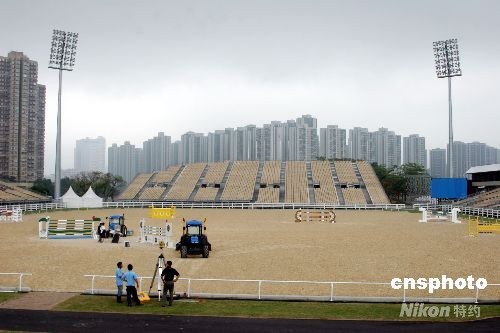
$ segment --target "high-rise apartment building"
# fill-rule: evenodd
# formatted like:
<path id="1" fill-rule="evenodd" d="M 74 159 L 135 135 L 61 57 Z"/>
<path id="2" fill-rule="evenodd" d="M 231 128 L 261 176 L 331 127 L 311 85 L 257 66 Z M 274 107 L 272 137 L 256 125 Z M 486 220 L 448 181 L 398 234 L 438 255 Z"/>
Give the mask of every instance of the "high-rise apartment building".
<path id="1" fill-rule="evenodd" d="M 108 148 L 108 171 L 114 175 L 120 175 L 128 184 L 138 173 L 143 172 L 143 150 L 132 145 L 127 140 L 123 145 L 119 146 L 115 144 Z"/>
<path id="2" fill-rule="evenodd" d="M 466 143 L 459 141 L 453 141 L 453 159 L 454 163 L 453 167 L 454 173 L 454 177 L 464 177 L 467 170 L 472 167 L 482 165 L 495 164 L 500 162 L 499 157 L 499 151 L 498 149 L 479 142 Z"/>
<path id="3" fill-rule="evenodd" d="M 427 168 L 427 152 L 425 146 L 425 138 L 420 136 L 417 134 L 413 134 L 408 137 L 403 138 L 403 164 L 411 163 L 415 163 Z"/>
<path id="4" fill-rule="evenodd" d="M 370 133 L 367 128 L 355 127 L 349 130 L 349 137 L 348 142 L 347 157 L 356 160 L 364 160 L 372 162 L 371 145 L 371 137 Z"/>
<path id="5" fill-rule="evenodd" d="M 373 155 L 371 158 L 371 162 L 375 162 L 380 165 L 384 165 L 389 167 L 393 166 L 397 166 L 401 165 L 401 136 L 396 134 L 392 131 L 385 128 L 379 128 L 379 130 L 375 132 L 371 133 L 372 139 L 371 137 L 373 148 L 374 146 Z"/>
<path id="6" fill-rule="evenodd" d="M 166 170 L 171 163 L 170 161 L 171 157 L 170 151 L 171 147 L 171 136 L 166 136 L 163 132 L 159 132 L 157 136 L 153 138 L 143 142 L 144 170 L 146 172 L 150 172 L 157 171 Z"/>
<path id="7" fill-rule="evenodd" d="M 342 159 L 347 158 L 346 143 L 346 129 L 341 129 L 336 125 L 329 125 L 325 128 L 321 128 L 319 141 L 320 145 L 320 150 L 319 155 L 328 159 Z"/>
<path id="8" fill-rule="evenodd" d="M 187 132 L 181 136 L 181 144 L 182 150 L 183 164 L 192 163 L 207 162 L 208 158 L 208 138 L 201 133 Z"/>
<path id="9" fill-rule="evenodd" d="M 21 52 L 10 52 L 7 57 L 0 57 L 0 176 L 20 182 L 31 182 L 43 177 L 44 171 L 45 110 L 45 86 L 38 84 L 38 63 L 31 60 Z"/>
<path id="10" fill-rule="evenodd" d="M 437 148 L 435 149 L 431 149 L 430 152 L 430 176 L 434 178 L 442 178 L 446 177 L 447 173 L 446 160 L 446 149 Z"/>
<path id="11" fill-rule="evenodd" d="M 74 168 L 76 172 L 89 172 L 93 171 L 106 172 L 105 162 L 106 154 L 106 141 L 104 137 L 100 136 L 94 139 L 88 138 L 77 140 L 74 152 Z"/>

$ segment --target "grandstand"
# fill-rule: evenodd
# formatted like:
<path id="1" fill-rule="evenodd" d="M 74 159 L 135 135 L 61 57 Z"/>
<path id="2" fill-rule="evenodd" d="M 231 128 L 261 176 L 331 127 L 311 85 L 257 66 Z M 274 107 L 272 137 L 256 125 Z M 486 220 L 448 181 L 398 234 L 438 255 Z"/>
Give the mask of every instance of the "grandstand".
<path id="1" fill-rule="evenodd" d="M 360 182 L 359 181 L 356 175 L 351 161 L 335 161 L 334 163 L 338 178 L 340 183 L 343 184 L 357 184 Z"/>
<path id="2" fill-rule="evenodd" d="M 467 193 L 473 193 L 466 198 L 454 202 L 454 205 L 478 208 L 487 208 L 500 209 L 500 164 L 492 164 L 488 165 L 476 166 L 469 169 L 466 174 L 470 190 Z"/>
<path id="3" fill-rule="evenodd" d="M 354 205 L 359 204 L 363 205 L 367 203 L 364 195 L 361 188 L 347 187 L 349 188 L 342 188 L 342 192 L 344 199 L 346 205 Z"/>
<path id="4" fill-rule="evenodd" d="M 167 170 L 161 171 L 156 174 L 155 183 L 158 184 L 168 184 L 170 183 L 181 168 L 181 166 L 170 166 Z"/>
<path id="5" fill-rule="evenodd" d="M 329 203 L 338 204 L 339 202 L 337 194 L 333 180 L 330 162 L 326 161 L 311 161 L 311 167 L 315 199 L 316 203 Z"/>
<path id="6" fill-rule="evenodd" d="M 229 165 L 229 162 L 220 162 L 216 163 L 208 164 L 208 170 L 205 176 L 202 180 L 202 185 L 198 189 L 194 198 L 194 201 L 215 201 L 227 169 Z"/>
<path id="7" fill-rule="evenodd" d="M 198 163 L 194 164 L 190 164 L 186 165 L 168 193 L 167 192 L 166 199 L 169 200 L 188 200 L 190 197 L 194 189 L 206 166 L 206 163 Z"/>
<path id="8" fill-rule="evenodd" d="M 230 172 L 229 177 L 223 191 L 221 198 L 222 201 L 251 201 L 253 197 L 257 174 L 259 166 L 259 161 L 235 161 Z"/>
<path id="9" fill-rule="evenodd" d="M 364 183 L 373 204 L 386 204 L 390 203 L 390 202 L 378 179 L 372 167 L 368 162 L 364 161 L 359 161 L 356 163 Z"/>
<path id="10" fill-rule="evenodd" d="M 35 203 L 42 202 L 46 202 L 51 200 L 50 198 L 22 188 L 13 184 L 0 181 L 0 203 L 4 204 L 5 203 L 13 204 L 14 203 L 27 203 L 31 202 Z"/>
<path id="11" fill-rule="evenodd" d="M 141 190 L 146 184 L 148 181 L 153 175 L 153 173 L 147 173 L 145 174 L 140 174 L 136 176 L 125 190 L 121 193 L 120 198 L 120 199 L 125 200 L 130 200 L 134 199 Z"/>
<path id="12" fill-rule="evenodd" d="M 306 167 L 306 162 L 291 161 L 287 161 L 286 164 L 285 176 L 286 180 L 285 187 L 285 202 L 292 203 L 309 203 L 308 185 Z"/>
<path id="13" fill-rule="evenodd" d="M 262 176 L 260 182 L 259 194 L 258 195 L 257 202 L 266 203 L 279 203 L 280 185 L 281 161 L 264 161 Z"/>
<path id="14" fill-rule="evenodd" d="M 120 197 L 121 200 L 163 201 L 224 202 L 232 201 L 241 202 L 276 203 L 301 203 L 343 205 L 386 204 L 390 203 L 370 164 L 364 161 L 353 162 L 349 161 L 314 161 L 310 162 L 298 161 L 283 162 L 279 161 L 236 161 L 234 162 L 201 163 L 170 167 L 164 171 L 138 175 Z"/>

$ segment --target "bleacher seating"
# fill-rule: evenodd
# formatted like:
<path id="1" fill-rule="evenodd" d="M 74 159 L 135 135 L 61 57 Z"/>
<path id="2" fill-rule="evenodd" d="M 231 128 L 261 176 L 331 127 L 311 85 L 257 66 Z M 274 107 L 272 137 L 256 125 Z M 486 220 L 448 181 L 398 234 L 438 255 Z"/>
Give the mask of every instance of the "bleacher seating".
<path id="1" fill-rule="evenodd" d="M 348 186 L 339 193 L 331 171 L 332 162 L 322 161 L 313 161 L 309 163 L 302 161 L 286 161 L 284 184 L 281 183 L 282 161 L 236 161 L 234 162 L 220 162 L 209 164 L 201 163 L 170 167 L 166 170 L 154 174 L 150 173 L 138 175 L 125 190 L 119 198 L 123 200 L 151 200 L 214 201 L 255 201 L 254 192 L 257 184 L 258 190 L 256 202 L 263 203 L 302 203 L 335 204 L 344 203 L 348 205 L 367 203 L 366 190 L 362 188 Z M 368 162 L 360 161 L 357 166 L 371 200 L 372 204 L 386 204 L 390 203 L 371 166 Z M 356 175 L 356 166 L 352 162 L 336 161 L 335 165 L 337 174 L 342 185 L 360 183 Z M 479 207 L 491 207 L 496 204 L 500 206 L 500 198 L 489 194 L 482 203 L 478 203 Z M 0 200 L 11 200 L 17 198 L 12 192 L 3 190 L 0 185 Z M 259 166 L 263 169 L 259 184 L 256 183 Z M 284 190 L 286 196 L 280 198 L 280 193 Z M 227 172 L 229 172 L 228 180 L 223 180 Z M 345 202 L 339 202 L 342 193 Z M 314 191 L 314 196 L 309 198 L 310 191 Z M 278 188 L 279 185 L 285 185 L 283 189 Z M 206 173 L 201 177 L 206 168 Z"/>
<path id="2" fill-rule="evenodd" d="M 364 183 L 369 194 L 373 204 L 389 204 L 390 202 L 373 169 L 371 165 L 366 161 L 358 161 L 357 164 L 359 170 Z"/>
<path id="3" fill-rule="evenodd" d="M 279 185 L 280 181 L 281 165 L 281 161 L 266 161 L 264 163 L 262 176 L 260 182 L 261 184 L 274 185 Z"/>
<path id="4" fill-rule="evenodd" d="M 262 203 L 279 203 L 279 198 L 280 188 L 267 187 L 265 188 L 260 188 L 257 200 L 257 202 Z"/>
<path id="5" fill-rule="evenodd" d="M 219 191 L 219 187 L 215 187 L 216 184 L 221 184 L 224 178 L 224 176 L 229 165 L 229 162 L 221 162 L 213 163 L 208 165 L 208 169 L 203 181 L 206 187 L 200 187 L 196 193 L 193 201 L 214 201 Z"/>
<path id="6" fill-rule="evenodd" d="M 160 200 L 162 196 L 162 195 L 165 191 L 165 187 L 161 186 L 155 186 L 153 187 L 149 187 L 145 189 L 144 190 L 140 195 L 139 198 L 141 200 Z"/>
<path id="7" fill-rule="evenodd" d="M 311 167 L 313 184 L 319 184 L 319 188 L 314 187 L 315 203 L 323 203 L 338 204 L 339 202 L 336 190 L 334 184 L 330 164 L 330 162 L 326 161 L 311 161 Z"/>
<path id="8" fill-rule="evenodd" d="M 287 161 L 286 164 L 285 176 L 286 180 L 285 187 L 285 202 L 290 203 L 309 203 L 308 186 L 306 168 L 306 163 L 297 161 Z"/>
<path id="9" fill-rule="evenodd" d="M 454 205 L 458 206 L 462 206 L 480 208 L 492 208 L 496 207 L 500 205 L 500 188 L 495 188 L 495 189 L 477 194 L 455 202 Z"/>
<path id="10" fill-rule="evenodd" d="M 223 179 L 229 164 L 229 162 L 225 161 L 227 162 L 221 162 L 210 164 L 209 164 L 207 173 L 206 174 L 204 178 L 205 183 L 210 184 L 208 185 L 219 184 L 223 181 Z"/>
<path id="11" fill-rule="evenodd" d="M 252 200 L 255 186 L 256 178 L 259 166 L 259 161 L 235 161 L 232 166 L 229 176 L 224 188 L 221 198 L 221 200 L 226 201 L 238 200 L 239 201 L 248 201 Z"/>
<path id="12" fill-rule="evenodd" d="M 166 197 L 167 200 L 188 200 L 195 187 L 203 172 L 206 166 L 205 162 L 186 165 L 170 190 L 167 194 Z"/>
<path id="13" fill-rule="evenodd" d="M 220 189 L 221 188 L 211 187 L 200 187 L 197 192 L 194 198 L 194 201 L 215 201 L 217 195 Z"/>
<path id="14" fill-rule="evenodd" d="M 15 201 L 18 202 L 23 202 L 27 201 L 28 202 L 32 201 L 33 202 L 46 201 L 50 200 L 50 198 L 9 183 L 4 182 L 0 182 L 0 201 L 11 202 Z"/>
<path id="15" fill-rule="evenodd" d="M 367 203 L 365 197 L 361 188 L 342 188 L 342 192 L 344 199 L 346 205 L 350 205 L 361 204 L 363 205 Z"/>
<path id="16" fill-rule="evenodd" d="M 351 184 L 357 184 L 360 182 L 359 181 L 354 171 L 352 164 L 352 162 L 348 161 L 335 161 L 334 163 L 337 175 L 340 183 L 342 184 L 346 183 Z"/>
<path id="17" fill-rule="evenodd" d="M 130 200 L 134 199 L 148 181 L 153 175 L 153 173 L 146 173 L 144 174 L 140 174 L 136 176 L 125 190 L 121 193 L 120 198 L 120 199 L 125 200 Z"/>
<path id="18" fill-rule="evenodd" d="M 166 169 L 168 170 L 159 171 L 156 175 L 156 179 L 155 177 L 154 182 L 157 184 L 167 184 L 171 182 L 181 167 L 182 166 L 171 166 Z"/>

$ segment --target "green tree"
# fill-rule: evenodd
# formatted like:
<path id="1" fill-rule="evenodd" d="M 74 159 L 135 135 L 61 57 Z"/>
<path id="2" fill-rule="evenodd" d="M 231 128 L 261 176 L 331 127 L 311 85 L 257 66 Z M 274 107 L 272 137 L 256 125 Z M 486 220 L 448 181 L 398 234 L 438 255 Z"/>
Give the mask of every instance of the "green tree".
<path id="1" fill-rule="evenodd" d="M 35 181 L 30 189 L 35 192 L 44 195 L 53 197 L 54 193 L 54 185 L 51 180 L 46 178 L 42 178 Z"/>

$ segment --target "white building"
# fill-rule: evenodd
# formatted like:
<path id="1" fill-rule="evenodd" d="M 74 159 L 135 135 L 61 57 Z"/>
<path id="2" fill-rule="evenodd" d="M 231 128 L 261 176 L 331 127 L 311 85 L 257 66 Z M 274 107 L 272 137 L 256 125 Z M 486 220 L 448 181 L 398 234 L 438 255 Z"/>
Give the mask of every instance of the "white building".
<path id="1" fill-rule="evenodd" d="M 425 138 L 421 137 L 417 134 L 413 134 L 408 137 L 403 137 L 403 164 L 411 163 L 415 163 L 427 168 L 427 152 L 425 146 Z"/>
<path id="2" fill-rule="evenodd" d="M 100 136 L 94 139 L 89 138 L 81 139 L 76 141 L 76 145 L 74 151 L 74 169 L 78 172 L 89 172 L 93 171 L 106 172 L 106 167 L 105 163 L 106 157 L 106 141 L 104 137 Z"/>

